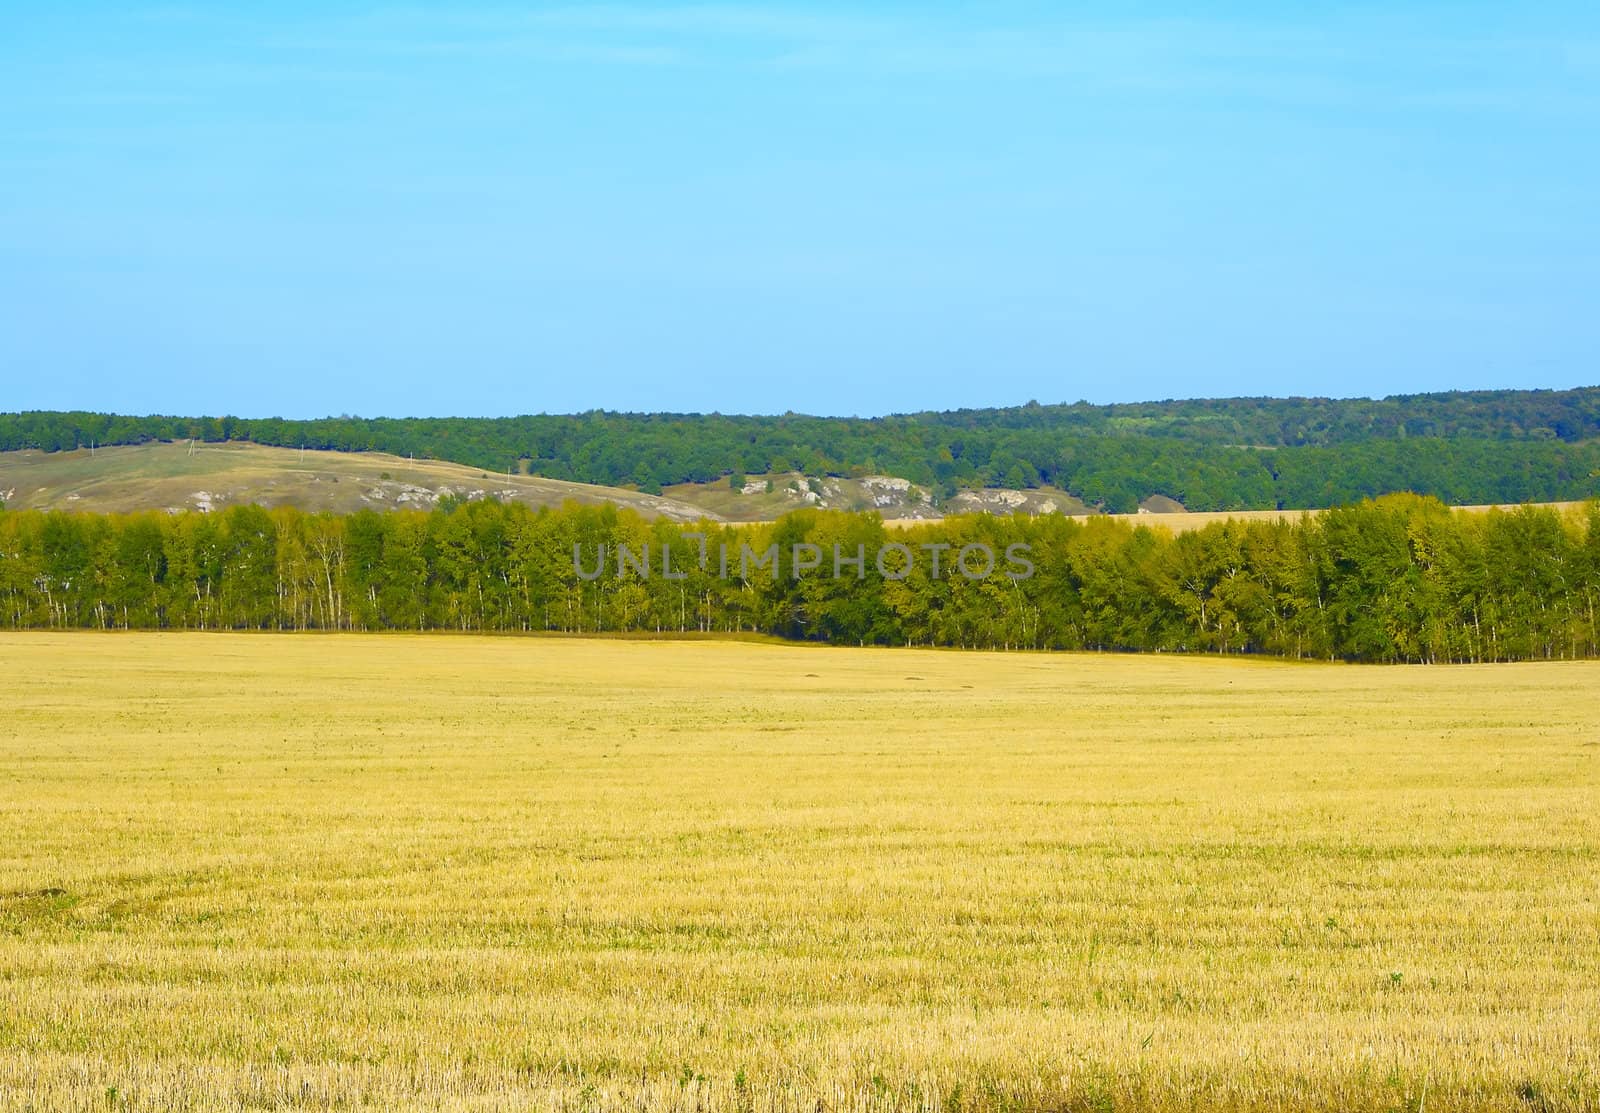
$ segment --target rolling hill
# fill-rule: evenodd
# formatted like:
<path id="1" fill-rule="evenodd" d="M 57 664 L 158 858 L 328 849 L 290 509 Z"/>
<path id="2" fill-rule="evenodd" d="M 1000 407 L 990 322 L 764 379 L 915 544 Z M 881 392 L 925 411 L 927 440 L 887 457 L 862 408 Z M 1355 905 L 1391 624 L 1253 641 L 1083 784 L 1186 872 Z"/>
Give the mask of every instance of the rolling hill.
<path id="1" fill-rule="evenodd" d="M 1093 510 L 1063 491 L 966 490 L 936 504 L 928 489 L 893 476 L 809 477 L 795 473 L 752 477 L 735 490 L 726 481 L 676 485 L 658 496 L 633 490 L 515 474 L 497 474 L 445 461 L 413 460 L 385 453 L 290 449 L 230 440 L 222 443 L 161 442 L 55 452 L 28 449 L 0 453 L 0 501 L 12 509 L 75 510 L 99 512 L 212 510 L 245 503 L 345 513 L 363 509 L 430 509 L 443 498 L 492 498 L 535 506 L 555 506 L 567 501 L 628 507 L 650 518 L 744 522 L 768 521 L 794 509 L 875 510 L 890 520 L 919 520 L 966 512 L 1088 514 Z"/>
<path id="2" fill-rule="evenodd" d="M 221 443 L 154 443 L 60 452 L 25 450 L 0 453 L 0 497 L 8 508 L 122 512 L 147 509 L 212 510 L 244 503 L 346 513 L 362 509 L 431 508 L 443 498 L 494 498 L 536 506 L 555 506 L 568 501 L 629 507 L 648 517 L 688 521 L 707 516 L 704 510 L 680 500 L 620 489 L 531 476 L 496 474 L 459 464 L 433 460 L 412 460 L 384 453 L 299 450 L 232 441 Z"/>

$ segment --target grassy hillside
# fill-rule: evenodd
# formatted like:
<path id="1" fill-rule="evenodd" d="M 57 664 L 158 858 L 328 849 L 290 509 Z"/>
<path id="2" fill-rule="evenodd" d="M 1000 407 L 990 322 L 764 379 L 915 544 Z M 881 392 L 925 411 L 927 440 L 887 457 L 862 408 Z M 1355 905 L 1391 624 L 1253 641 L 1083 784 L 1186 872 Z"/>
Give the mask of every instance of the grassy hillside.
<path id="1" fill-rule="evenodd" d="M 706 483 L 673 485 L 664 489 L 665 495 L 703 508 L 723 520 L 736 522 L 767 521 L 798 509 L 875 511 L 888 520 L 909 522 L 959 513 L 1043 513 L 1090 514 L 1092 509 L 1074 496 L 1053 488 L 1014 490 L 996 488 L 964 489 L 941 499 L 934 490 L 899 477 L 875 475 L 861 477 L 807 476 L 794 471 L 780 474 L 741 476 Z"/>
<path id="2" fill-rule="evenodd" d="M 1056 490 L 1011 491 L 998 489 L 962 491 L 935 506 L 930 490 L 894 477 L 809 477 L 794 473 L 751 477 L 736 489 L 725 481 L 670 486 L 660 495 L 518 474 L 492 473 L 445 461 L 407 459 L 384 453 L 289 449 L 231 441 L 219 443 L 160 442 L 57 452 L 30 450 L 0 452 L 0 499 L 8 508 L 124 512 L 149 509 L 217 509 L 246 503 L 345 513 L 366 508 L 431 508 L 443 497 L 493 498 L 535 506 L 558 505 L 565 501 L 626 506 L 648 516 L 679 520 L 768 521 L 795 509 L 875 510 L 890 520 L 915 520 L 967 512 L 1090 514 L 1083 502 Z"/>
<path id="3" fill-rule="evenodd" d="M 1594 855 L 1600 838 L 1600 663 L 1389 669 L 1163 657 L 989 654 L 532 638 L 0 634 L 8 706 L 0 731 L 0 1107 L 22 1109 L 414 1109 L 890 1113 L 1080 1110 L 1592 1110 L 1600 1064 Z"/>
<path id="4" fill-rule="evenodd" d="M 247 503 L 346 513 L 366 508 L 431 508 L 443 497 L 472 498 L 492 497 L 533 506 L 555 506 L 567 501 L 627 506 L 647 516 L 689 521 L 705 515 L 703 510 L 680 501 L 631 491 L 529 476 L 498 474 L 444 461 L 407 459 L 383 453 L 297 450 L 238 442 L 213 443 L 155 443 L 51 453 L 29 450 L 0 453 L 0 499 L 12 509 L 71 509 L 101 512 L 122 512 L 146 509 L 215 509 Z"/>

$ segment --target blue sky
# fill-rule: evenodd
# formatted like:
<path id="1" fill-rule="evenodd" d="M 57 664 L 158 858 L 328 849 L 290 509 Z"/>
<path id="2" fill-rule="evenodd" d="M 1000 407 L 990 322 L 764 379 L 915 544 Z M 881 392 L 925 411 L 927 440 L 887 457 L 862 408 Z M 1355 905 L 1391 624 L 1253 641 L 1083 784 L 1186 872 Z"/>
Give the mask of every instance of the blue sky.
<path id="1" fill-rule="evenodd" d="M 1600 10 L 1589 4 L 1412 4 L 1385 4 L 529 5 L 385 6 L 331 2 L 258 5 L 0 4 L 0 407 L 290 416 L 560 413 L 593 408 L 863 414 L 1007 403 L 1263 394 L 1353 395 L 1502 386 L 1562 387 L 1600 383 Z"/>

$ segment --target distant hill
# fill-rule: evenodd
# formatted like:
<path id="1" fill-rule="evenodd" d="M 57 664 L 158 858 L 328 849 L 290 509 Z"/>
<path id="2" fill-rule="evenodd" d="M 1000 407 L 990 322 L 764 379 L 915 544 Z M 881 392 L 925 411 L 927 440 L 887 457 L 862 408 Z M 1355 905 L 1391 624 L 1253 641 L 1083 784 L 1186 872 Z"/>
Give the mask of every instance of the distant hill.
<path id="1" fill-rule="evenodd" d="M 1086 514 L 1088 507 L 1059 491 L 966 490 L 935 508 L 929 491 L 896 477 L 873 476 L 857 480 L 807 477 L 796 474 L 753 478 L 733 489 L 726 481 L 671 487 L 665 496 L 524 475 L 495 474 L 449 462 L 405 459 L 386 453 L 288 449 L 236 441 L 210 443 L 162 442 L 57 452 L 30 449 L 0 452 L 0 501 L 12 509 L 73 510 L 100 512 L 216 510 L 232 505 L 294 506 L 306 511 L 347 513 L 362 509 L 430 509 L 446 498 L 488 498 L 537 506 L 556 506 L 568 501 L 628 507 L 652 519 L 764 522 L 796 508 L 873 510 L 890 519 L 921 520 L 972 511 Z"/>
<path id="2" fill-rule="evenodd" d="M 1099 510 L 1129 512 L 1156 496 L 1198 511 L 1325 507 L 1406 489 L 1458 504 L 1573 500 L 1600 494 L 1600 386 L 1560 391 L 1472 391 L 1370 399 L 1264 398 L 1205 399 L 1096 406 L 1084 403 L 918 413 L 871 419 L 779 416 L 590 413 L 499 418 L 329 418 L 305 421 L 40 412 L 0 414 L 0 449 L 58 451 L 93 445 L 132 445 L 154 441 L 251 442 L 281 447 L 343 450 L 452 461 L 492 474 L 523 471 L 550 479 L 639 490 L 650 494 L 753 476 L 862 481 L 875 476 L 897 477 L 922 488 L 939 505 L 965 491 L 1010 490 L 1062 494 Z"/>
<path id="3" fill-rule="evenodd" d="M 292 505 L 307 511 L 347 513 L 362 509 L 432 508 L 445 498 L 471 499 L 488 497 L 535 506 L 554 506 L 569 501 L 630 507 L 648 517 L 690 521 L 702 518 L 704 511 L 681 501 L 617 489 L 528 476 L 495 474 L 449 462 L 406 459 L 388 454 L 289 449 L 238 442 L 217 444 L 157 443 L 60 452 L 29 450 L 0 453 L 0 498 L 9 509 L 68 509 L 101 512 L 147 510 L 215 510 L 248 502 L 266 506 Z"/>
<path id="4" fill-rule="evenodd" d="M 732 522 L 768 521 L 798 509 L 874 511 L 890 521 L 915 521 L 971 512 L 1088 514 L 1094 511 L 1072 495 L 1053 488 L 1014 490 L 995 488 L 962 489 L 941 500 L 932 489 L 895 476 L 871 475 L 858 477 L 812 476 L 792 472 L 773 475 L 735 476 L 703 484 L 677 484 L 664 489 L 667 496 L 705 508 L 710 517 Z"/>

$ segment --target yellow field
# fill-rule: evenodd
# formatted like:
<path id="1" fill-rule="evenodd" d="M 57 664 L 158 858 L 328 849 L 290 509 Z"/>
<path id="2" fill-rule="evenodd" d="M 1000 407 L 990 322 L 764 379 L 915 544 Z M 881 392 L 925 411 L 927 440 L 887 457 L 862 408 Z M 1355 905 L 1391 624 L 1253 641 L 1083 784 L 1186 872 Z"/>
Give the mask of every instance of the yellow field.
<path id="1" fill-rule="evenodd" d="M 1128 523 L 1133 526 L 1163 529 L 1175 534 L 1198 530 L 1215 523 L 1229 521 L 1254 522 L 1297 522 L 1307 516 L 1315 517 L 1324 512 L 1319 510 L 1239 510 L 1235 511 L 1168 512 L 1098 515 L 1069 515 L 1081 522 L 1097 518 L 1107 518 Z M 1454 510 L 1470 513 L 1485 513 L 1491 510 L 1511 511 L 1518 508 L 1513 504 L 1455 505 Z M 885 521 L 885 525 L 891 528 L 910 528 L 943 521 L 941 519 L 901 519 Z M 1568 501 L 1532 504 L 1566 512 L 1581 510 L 1587 503 Z"/>
<path id="2" fill-rule="evenodd" d="M 0 1108 L 68 1109 L 472 1107 L 646 1110 L 1263 1109 L 1600 1109 L 1600 663 L 1436 668 L 1370 668 L 1154 657 L 1006 655 L 736 644 L 428 637 L 32 634 L 0 636 Z"/>

